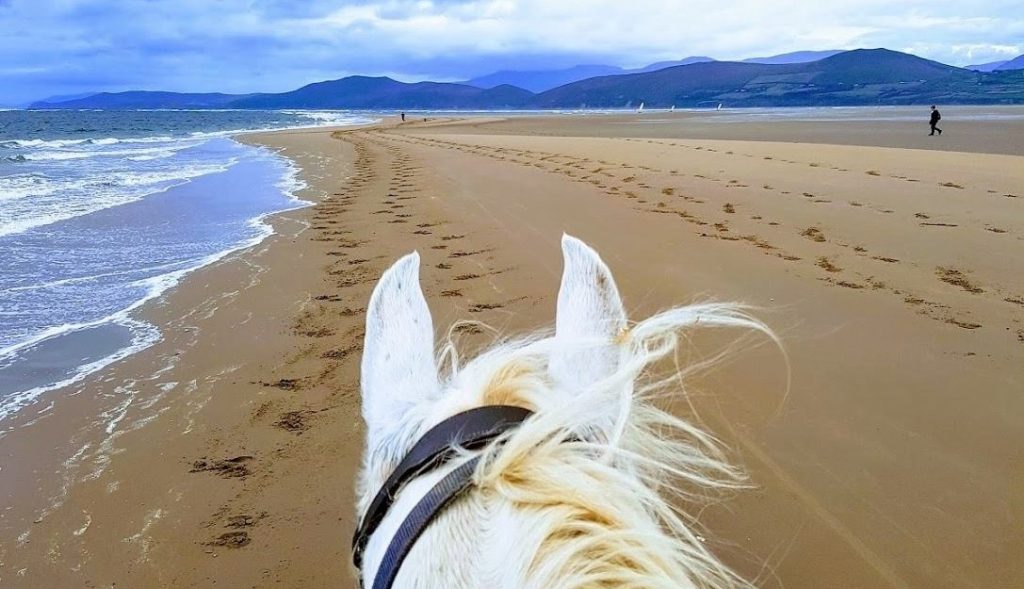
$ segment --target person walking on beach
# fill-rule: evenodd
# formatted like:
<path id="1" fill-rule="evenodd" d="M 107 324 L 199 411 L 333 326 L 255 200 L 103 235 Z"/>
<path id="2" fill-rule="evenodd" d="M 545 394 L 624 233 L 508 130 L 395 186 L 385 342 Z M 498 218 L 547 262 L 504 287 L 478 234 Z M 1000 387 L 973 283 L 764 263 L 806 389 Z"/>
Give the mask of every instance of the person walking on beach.
<path id="1" fill-rule="evenodd" d="M 406 115 L 403 111 L 401 114 L 401 121 L 404 122 L 405 122 L 406 118 Z"/>
<path id="2" fill-rule="evenodd" d="M 931 106 L 930 125 L 931 129 L 930 136 L 935 136 L 936 130 L 940 136 L 942 134 L 942 130 L 936 126 L 941 119 L 941 115 L 934 104 Z"/>

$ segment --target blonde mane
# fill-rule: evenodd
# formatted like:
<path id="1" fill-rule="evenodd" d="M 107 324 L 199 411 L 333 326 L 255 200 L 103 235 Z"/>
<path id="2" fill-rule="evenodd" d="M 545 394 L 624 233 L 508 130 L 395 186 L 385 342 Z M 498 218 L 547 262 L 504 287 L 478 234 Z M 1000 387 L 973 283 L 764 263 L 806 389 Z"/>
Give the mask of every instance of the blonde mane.
<path id="1" fill-rule="evenodd" d="M 565 391 L 551 369 L 554 354 L 587 354 L 610 345 L 607 337 L 558 337 L 549 333 L 496 344 L 463 365 L 452 328 L 435 362 L 442 398 L 410 409 L 401 437 L 389 439 L 390 450 L 376 454 L 371 444 L 361 485 L 360 513 L 364 513 L 368 491 L 425 429 L 460 411 L 481 405 L 510 404 L 534 410 L 534 416 L 487 448 L 474 476 L 474 488 L 439 517 L 421 538 L 400 573 L 395 587 L 430 587 L 443 578 L 453 587 L 493 586 L 566 589 L 611 587 L 732 588 L 752 586 L 716 558 L 698 532 L 697 512 L 714 495 L 746 486 L 743 472 L 729 464 L 719 442 L 704 430 L 655 406 L 660 397 L 683 394 L 683 379 L 705 363 L 679 368 L 666 377 L 655 377 L 658 367 L 677 357 L 681 336 L 696 328 L 737 328 L 760 331 L 775 339 L 770 330 L 739 306 L 711 303 L 674 308 L 620 330 L 613 339 L 618 358 L 614 368 L 581 390 Z M 451 557 L 469 552 L 481 561 L 469 565 Z M 489 553 L 480 544 L 490 542 Z"/>

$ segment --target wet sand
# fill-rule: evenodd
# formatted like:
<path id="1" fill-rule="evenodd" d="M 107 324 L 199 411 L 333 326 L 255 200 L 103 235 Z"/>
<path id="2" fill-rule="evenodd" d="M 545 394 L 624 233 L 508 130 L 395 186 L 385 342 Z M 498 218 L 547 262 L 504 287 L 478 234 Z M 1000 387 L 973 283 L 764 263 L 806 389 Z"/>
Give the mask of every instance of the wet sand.
<path id="1" fill-rule="evenodd" d="M 6 507 L 0 519 L 0 583 L 7 587 L 116 586 L 354 587 L 349 564 L 354 478 L 361 452 L 358 369 L 364 307 L 375 280 L 394 258 L 415 248 L 424 256 L 423 283 L 439 329 L 458 319 L 478 319 L 506 332 L 546 327 L 552 321 L 561 262 L 557 243 L 564 230 L 591 242 L 610 264 L 633 318 L 671 305 L 709 298 L 750 302 L 786 342 L 792 385 L 781 353 L 751 338 L 722 366 L 692 384 L 694 407 L 748 469 L 754 489 L 726 498 L 702 514 L 706 535 L 728 562 L 764 587 L 1017 587 L 1024 577 L 1024 330 L 1024 158 L 1019 150 L 987 155 L 981 130 L 960 139 L 955 151 L 926 150 L 890 137 L 896 148 L 816 144 L 794 123 L 740 139 L 664 137 L 669 131 L 611 116 L 432 123 L 337 132 L 319 130 L 272 133 L 245 138 L 281 149 L 301 165 L 316 206 L 276 216 L 277 237 L 191 276 L 146 315 L 164 329 L 165 341 L 85 381 L 39 416 L 27 413 L 0 442 L 0 494 Z M 696 336 L 694 355 L 720 350 L 721 337 Z M 720 124 L 722 138 L 757 130 Z M 484 345 L 487 333 L 467 335 L 470 345 Z"/>

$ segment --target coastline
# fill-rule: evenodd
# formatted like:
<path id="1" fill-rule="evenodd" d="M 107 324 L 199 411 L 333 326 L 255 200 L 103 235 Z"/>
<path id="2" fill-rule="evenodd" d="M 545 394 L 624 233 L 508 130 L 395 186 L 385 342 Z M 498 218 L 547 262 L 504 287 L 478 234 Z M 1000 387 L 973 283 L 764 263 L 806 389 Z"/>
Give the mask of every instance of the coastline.
<path id="1" fill-rule="evenodd" d="M 714 139 L 663 139 L 633 128 L 622 138 L 603 138 L 599 122 L 554 118 L 538 130 L 533 121 L 449 121 L 343 130 L 315 129 L 251 134 L 239 139 L 269 145 L 298 164 L 312 206 L 271 215 L 275 235 L 189 275 L 143 312 L 164 334 L 163 341 L 86 379 L 31 427 L 0 441 L 5 460 L 21 464 L 3 471 L 2 495 L 18 498 L 0 519 L 0 582 L 14 586 L 126 585 L 335 586 L 351 580 L 347 542 L 352 526 L 354 477 L 363 444 L 358 404 L 358 362 L 363 308 L 378 274 L 397 256 L 417 248 L 424 257 L 423 282 L 438 327 L 473 317 L 509 333 L 545 327 L 553 316 L 560 231 L 568 231 L 595 244 L 612 268 L 634 316 L 707 296 L 756 304 L 789 346 L 795 382 L 786 396 L 785 361 L 767 345 L 748 346 L 726 366 L 694 383 L 695 403 L 712 429 L 736 450 L 757 488 L 709 509 L 703 519 L 729 563 L 768 586 L 1011 586 L 1024 572 L 1009 556 L 1024 540 L 1013 522 L 1013 459 L 1005 440 L 1019 423 L 1021 304 L 1009 300 L 1024 293 L 1009 250 L 1021 241 L 1024 179 L 1013 167 L 1021 157 Z M 935 278 L 938 253 L 960 274 Z M 723 341 L 699 334 L 694 342 L 713 350 Z M 489 336 L 469 333 L 468 346 L 483 345 Z M 959 529 L 963 538 L 944 547 L 941 540 Z M 107 413 L 103 428 L 88 416 Z M 46 510 L 56 492 L 61 505 Z"/>
<path id="2" fill-rule="evenodd" d="M 22 561 L 28 566 L 10 569 L 15 552 L 35 553 L 30 545 L 48 534 L 49 518 L 60 512 L 72 488 L 89 494 L 88 483 L 102 477 L 122 445 L 158 448 L 162 459 L 168 446 L 124 441 L 140 430 L 152 435 L 155 425 L 173 440 L 173 428 L 181 425 L 183 434 L 193 432 L 195 412 L 204 410 L 211 400 L 213 383 L 225 375 L 212 375 L 206 383 L 187 378 L 203 361 L 193 349 L 202 348 L 208 329 L 216 332 L 213 350 L 224 344 L 223 335 L 241 325 L 258 322 L 250 315 L 236 316 L 225 323 L 210 320 L 232 306 L 233 300 L 261 283 L 261 277 L 270 267 L 286 269 L 295 267 L 274 257 L 282 242 L 295 241 L 308 225 L 308 207 L 302 206 L 261 216 L 253 222 L 268 225 L 268 231 L 255 244 L 248 243 L 217 255 L 214 261 L 189 270 L 174 286 L 138 305 L 138 318 L 158 328 L 161 335 L 153 344 L 91 374 L 72 385 L 44 392 L 45 399 L 35 410 L 14 414 L 5 425 L 11 435 L 2 439 L 4 467 L 0 490 L 8 505 L 0 523 L 0 580 L 16 582 L 34 568 L 48 568 L 44 581 L 26 581 L 30 587 L 55 581 L 71 585 L 82 581 L 69 571 L 52 571 L 58 537 L 62 555 L 91 528 L 92 519 L 102 519 L 101 510 L 84 510 L 72 516 L 81 521 L 55 523 L 49 549 Z M 284 310 L 269 308 L 259 322 L 258 335 L 275 334 L 260 345 L 281 355 L 284 346 L 276 346 L 276 332 L 289 330 L 291 306 Z M 116 476 L 85 503 L 108 508 L 112 521 L 125 505 L 125 492 Z M 316 201 L 319 193 L 307 186 L 292 196 L 298 200 L 308 196 Z M 77 556 L 83 562 L 91 560 L 89 543 L 82 544 Z M 287 284 L 301 283 L 301 272 L 280 281 Z M 155 522 L 160 516 L 150 509 L 145 521 Z M 119 538 L 128 550 L 133 533 Z M 106 556 L 116 561 L 123 556 L 114 551 Z M 242 338 L 235 345 L 242 348 L 251 341 Z M 177 424 L 168 422 L 170 413 L 178 415 Z M 156 457 L 138 456 L 143 463 Z M 306 171 L 317 165 L 306 163 Z M 323 127 L 328 134 L 336 128 Z M 245 143 L 245 135 L 235 139 Z M 108 545 L 118 546 L 116 538 Z M 72 531 L 66 526 L 78 524 Z"/>
<path id="3" fill-rule="evenodd" d="M 53 207 L 48 201 L 32 221 L 48 228 L 6 238 L 0 249 L 11 248 L 12 264 L 4 266 L 12 280 L 3 283 L 5 311 L 17 309 L 0 351 L 0 420 L 22 409 L 31 410 L 36 398 L 76 384 L 93 373 L 152 345 L 162 337 L 157 327 L 139 318 L 147 304 L 174 287 L 183 277 L 261 242 L 274 232 L 263 220 L 270 214 L 310 204 L 296 198 L 298 168 L 266 147 L 248 146 L 215 132 L 182 138 L 158 137 L 63 141 L 75 148 L 101 145 L 99 152 L 31 153 L 30 158 L 92 162 L 110 146 L 162 144 L 165 153 L 127 157 L 118 177 L 160 178 L 166 182 L 147 193 L 130 194 L 106 203 L 102 198 L 80 210 L 73 205 L 55 217 L 44 214 Z M 164 161 L 175 162 L 177 153 L 186 153 L 183 173 L 172 172 Z M 61 141 L 34 140 L 43 149 L 57 149 Z M 55 249 L 62 254 L 55 260 L 37 254 Z M 144 168 L 131 168 L 134 160 L 144 161 Z M 0 426 L 0 438 L 7 434 L 6 423 Z M 162 162 L 154 173 L 151 160 Z M 68 176 L 82 173 L 75 168 Z M 195 210 L 207 211 L 194 217 Z"/>

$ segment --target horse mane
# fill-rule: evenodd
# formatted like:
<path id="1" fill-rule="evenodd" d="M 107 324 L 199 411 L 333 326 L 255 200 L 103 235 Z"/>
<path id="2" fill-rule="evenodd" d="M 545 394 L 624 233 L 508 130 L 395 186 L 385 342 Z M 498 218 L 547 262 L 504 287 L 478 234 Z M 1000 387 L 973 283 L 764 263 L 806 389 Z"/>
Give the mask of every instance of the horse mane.
<path id="1" fill-rule="evenodd" d="M 526 587 L 570 589 L 587 587 L 744 588 L 752 586 L 720 561 L 694 530 L 699 529 L 697 514 L 713 495 L 746 487 L 743 472 L 728 462 L 721 442 L 700 428 L 655 406 L 657 398 L 683 393 L 683 378 L 714 363 L 717 357 L 680 367 L 677 354 L 681 336 L 696 327 L 736 327 L 760 331 L 779 343 L 768 327 L 734 304 L 706 303 L 670 309 L 634 325 L 618 337 L 621 353 L 615 373 L 581 391 L 562 391 L 549 375 L 548 361 L 555 346 L 606 346 L 608 341 L 564 341 L 546 333 L 498 343 L 461 366 L 454 326 L 441 349 L 437 364 L 448 370 L 442 379 L 456 394 L 457 404 L 435 409 L 446 414 L 478 405 L 509 404 L 530 408 L 536 415 L 487 448 L 475 474 L 473 495 L 483 502 L 506 505 L 530 518 L 530 538 L 520 539 L 521 548 L 534 550 L 525 571 L 506 571 L 510 578 L 522 579 Z M 656 377 L 655 365 L 669 358 L 676 359 L 676 369 L 668 376 Z"/>

